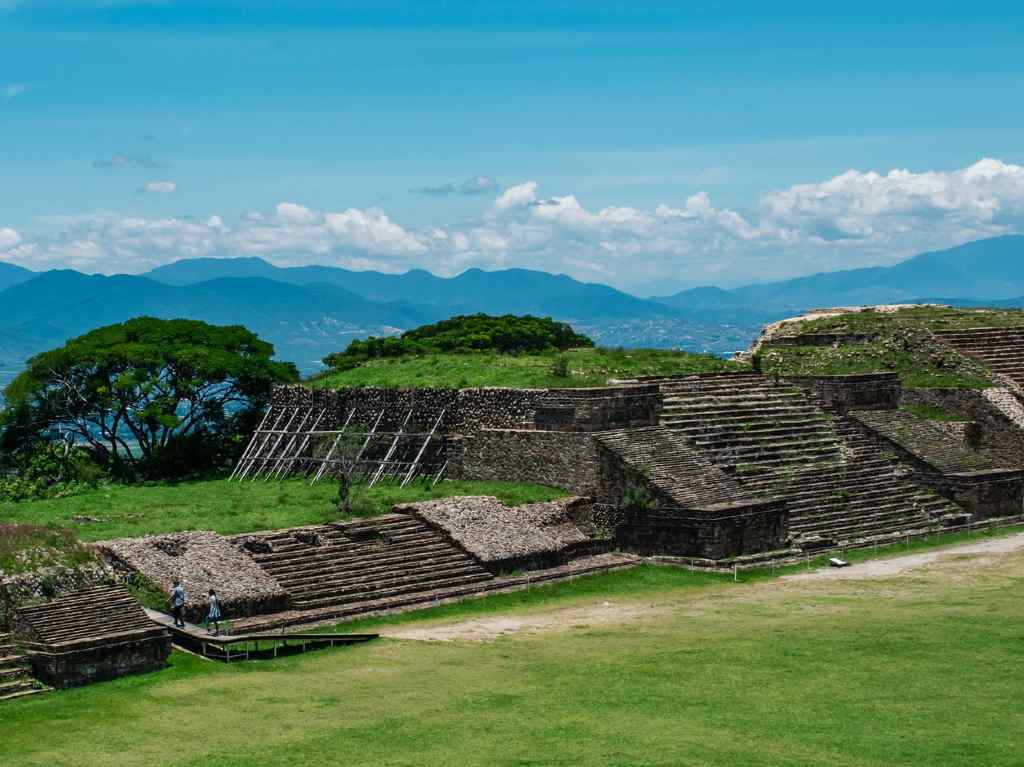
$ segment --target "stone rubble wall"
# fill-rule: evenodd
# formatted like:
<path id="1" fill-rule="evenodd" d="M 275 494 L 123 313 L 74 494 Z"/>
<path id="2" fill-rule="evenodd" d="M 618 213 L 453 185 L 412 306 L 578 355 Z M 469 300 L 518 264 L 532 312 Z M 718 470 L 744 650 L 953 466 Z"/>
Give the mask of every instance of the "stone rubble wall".
<path id="1" fill-rule="evenodd" d="M 169 631 L 163 635 L 112 643 L 107 643 L 71 652 L 57 653 L 35 652 L 31 657 L 33 673 L 38 679 L 55 688 L 62 689 L 113 679 L 132 674 L 147 673 L 165 668 L 171 652 L 171 639 Z"/>
<path id="2" fill-rule="evenodd" d="M 179 579 L 186 590 L 187 600 L 184 613 L 189 621 L 202 621 L 206 611 L 209 589 L 216 589 L 224 615 L 227 619 L 286 610 L 289 605 L 289 595 L 274 578 L 264 571 L 246 554 L 221 535 L 211 532 L 187 532 L 101 542 L 97 547 L 102 556 L 116 569 L 126 575 L 137 572 L 145 576 L 169 595 L 175 578 Z"/>
<path id="3" fill-rule="evenodd" d="M 447 476 L 457 479 L 492 481 L 530 482 L 553 486 L 584 496 L 594 496 L 599 490 L 601 481 L 596 440 L 588 433 L 529 430 L 481 429 L 471 437 L 449 441 L 449 465 Z"/>
<path id="4" fill-rule="evenodd" d="M 776 500 L 745 507 L 723 508 L 715 512 L 703 512 L 696 514 L 680 510 L 648 510 L 633 512 L 619 529 L 618 542 L 625 549 L 644 555 L 664 554 L 717 560 L 783 549 L 787 545 L 788 531 L 788 515 L 784 501 Z"/>
<path id="5" fill-rule="evenodd" d="M 590 538 L 575 524 L 574 515 L 586 513 L 578 507 L 590 506 L 589 499 L 575 497 L 509 507 L 493 496 L 462 496 L 398 505 L 393 511 L 413 515 L 440 532 L 475 557 L 491 572 L 498 573 L 521 569 L 536 569 L 560 566 L 568 561 Z"/>
<path id="6" fill-rule="evenodd" d="M 851 410 L 890 410 L 898 408 L 901 400 L 902 386 L 897 373 L 871 373 L 833 376 L 788 376 L 783 379 L 815 394 L 822 407 L 840 412 Z"/>
<path id="7" fill-rule="evenodd" d="M 634 385 L 580 389 L 522 389 L 500 388 L 452 389 L 427 388 L 395 389 L 372 387 L 351 387 L 337 390 L 311 389 L 301 386 L 283 386 L 274 388 L 271 405 L 276 409 L 299 408 L 304 412 L 312 410 L 314 419 L 322 410 L 325 414 L 318 429 L 338 429 L 352 413 L 352 423 L 364 428 L 373 425 L 383 410 L 384 414 L 378 429 L 396 431 L 411 409 L 415 428 L 428 432 L 441 417 L 439 430 L 444 433 L 470 434 L 484 428 L 541 428 L 566 431 L 585 431 L 658 422 L 662 397 L 656 385 Z"/>

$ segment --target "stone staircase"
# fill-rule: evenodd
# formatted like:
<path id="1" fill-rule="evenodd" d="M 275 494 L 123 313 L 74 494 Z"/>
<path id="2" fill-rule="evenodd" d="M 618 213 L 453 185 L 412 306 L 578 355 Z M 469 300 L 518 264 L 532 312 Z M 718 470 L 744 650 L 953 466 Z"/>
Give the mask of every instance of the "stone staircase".
<path id="1" fill-rule="evenodd" d="M 27 657 L 15 644 L 13 638 L 10 634 L 0 634 L 0 703 L 40 693 L 49 689 L 33 678 L 29 661 Z"/>
<path id="2" fill-rule="evenodd" d="M 786 497 L 792 543 L 807 550 L 843 543 L 881 538 L 904 532 L 938 527 L 950 515 L 964 514 L 957 507 L 927 489 L 914 484 L 880 446 L 845 417 L 828 414 L 804 391 L 758 374 L 723 374 L 691 377 L 661 382 L 666 401 L 661 415 L 665 426 L 684 436 L 694 446 L 705 450 L 711 461 L 733 475 L 751 494 Z"/>
<path id="3" fill-rule="evenodd" d="M 466 552 L 413 516 L 402 514 L 392 514 L 367 520 L 305 528 L 264 535 L 263 540 L 270 544 L 270 551 L 251 554 L 259 566 L 272 575 L 290 593 L 291 609 L 298 611 L 330 611 L 339 617 L 429 600 L 434 592 L 475 586 L 489 581 L 494 577 Z"/>
<path id="4" fill-rule="evenodd" d="M 990 369 L 1012 381 L 1024 391 L 1024 327 L 1010 327 L 1008 328 L 980 328 L 958 331 L 939 331 L 935 333 L 936 337 L 962 354 L 979 360 Z"/>
<path id="5" fill-rule="evenodd" d="M 40 605 L 18 608 L 19 633 L 23 630 L 26 636 L 25 644 L 31 649 L 64 650 L 83 645 L 92 645 L 162 634 L 163 630 L 152 622 L 123 585 L 110 585 L 85 589 Z"/>
<path id="6" fill-rule="evenodd" d="M 712 464 L 700 450 L 690 446 L 682 435 L 662 426 L 622 430 L 597 434 L 597 440 L 602 446 L 616 455 L 624 464 L 645 477 L 653 487 L 684 508 L 698 508 L 751 499 L 751 493 L 720 468 Z"/>
<path id="7" fill-rule="evenodd" d="M 837 463 L 840 458 L 840 445 L 828 415 L 809 401 L 802 390 L 758 374 L 722 374 L 718 375 L 702 375 L 662 382 L 663 397 L 662 424 L 683 436 L 695 447 L 705 452 L 715 464 L 740 477 L 768 475 L 787 468 Z"/>

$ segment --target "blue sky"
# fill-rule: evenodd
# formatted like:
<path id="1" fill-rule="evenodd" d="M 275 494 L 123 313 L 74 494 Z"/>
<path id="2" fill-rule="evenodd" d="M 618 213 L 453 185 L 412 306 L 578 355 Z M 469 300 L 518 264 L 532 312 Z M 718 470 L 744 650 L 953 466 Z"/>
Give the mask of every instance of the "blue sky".
<path id="1" fill-rule="evenodd" d="M 0 1 L 0 259 L 37 269 L 69 266 L 92 272 L 139 272 L 182 256 L 260 255 L 280 263 L 322 263 L 397 271 L 418 265 L 447 275 L 471 266 L 543 268 L 655 294 L 695 284 L 732 285 L 829 269 L 889 263 L 925 249 L 1022 229 L 1024 218 L 1024 12 L 1019 4 L 861 3 L 857 14 L 831 15 L 827 4 L 713 3 L 695 13 L 682 3 L 415 3 Z"/>

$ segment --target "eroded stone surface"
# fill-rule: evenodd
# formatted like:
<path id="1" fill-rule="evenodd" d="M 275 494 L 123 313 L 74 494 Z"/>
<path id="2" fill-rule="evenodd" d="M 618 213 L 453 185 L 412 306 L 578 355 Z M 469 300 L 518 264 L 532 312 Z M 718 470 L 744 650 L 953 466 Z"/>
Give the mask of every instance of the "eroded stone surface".
<path id="1" fill-rule="evenodd" d="M 288 594 L 275 579 L 263 570 L 248 556 L 224 537 L 212 532 L 187 532 L 139 538 L 108 541 L 96 544 L 101 553 L 119 569 L 141 573 L 169 593 L 176 578 L 184 584 L 188 597 L 185 612 L 190 620 L 201 620 L 206 608 L 208 589 L 216 589 L 226 616 L 252 615 L 286 609 L 288 604 Z"/>

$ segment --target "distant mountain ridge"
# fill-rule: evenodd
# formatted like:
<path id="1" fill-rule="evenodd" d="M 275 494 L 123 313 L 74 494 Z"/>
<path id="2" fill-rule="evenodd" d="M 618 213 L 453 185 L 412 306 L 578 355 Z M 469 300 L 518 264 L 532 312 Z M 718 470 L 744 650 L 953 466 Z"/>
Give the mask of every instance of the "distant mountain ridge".
<path id="1" fill-rule="evenodd" d="M 533 314 L 569 322 L 605 346 L 648 346 L 729 353 L 746 347 L 763 324 L 821 306 L 921 301 L 923 296 L 946 296 L 939 300 L 966 305 L 1024 306 L 1024 236 L 1008 236 L 973 242 L 950 250 L 925 253 L 891 267 L 849 270 L 733 289 L 701 287 L 659 299 L 643 299 L 605 285 L 578 281 L 568 276 L 524 269 L 490 271 L 471 269 L 449 279 L 419 269 L 397 275 L 324 266 L 279 267 L 259 258 L 204 258 L 180 260 L 140 275 L 86 275 L 66 269 L 39 273 L 0 262 L 0 377 L 18 369 L 28 357 L 96 327 L 142 315 L 193 318 L 221 324 L 244 324 L 274 344 L 279 358 L 293 360 L 306 373 L 316 370 L 322 356 L 344 349 L 353 338 L 392 333 L 455 315 L 475 312 Z"/>
<path id="2" fill-rule="evenodd" d="M 942 296 L 986 302 L 1017 298 L 1024 295 L 1024 235 L 1007 235 L 972 242 L 946 250 L 924 253 L 890 267 L 877 267 L 822 273 L 784 281 L 746 286 L 728 290 L 705 287 L 692 289 L 654 300 L 677 309 L 723 309 L 754 306 L 781 311 L 804 310 L 817 307 L 921 301 L 924 296 Z"/>

